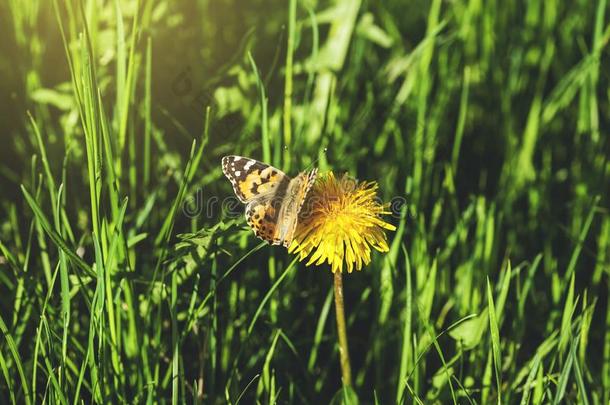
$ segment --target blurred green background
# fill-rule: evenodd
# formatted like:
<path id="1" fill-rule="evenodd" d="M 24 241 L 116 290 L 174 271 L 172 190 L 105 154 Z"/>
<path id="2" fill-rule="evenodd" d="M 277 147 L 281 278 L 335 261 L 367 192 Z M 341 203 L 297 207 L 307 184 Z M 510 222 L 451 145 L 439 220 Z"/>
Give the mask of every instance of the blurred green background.
<path id="1" fill-rule="evenodd" d="M 607 1 L 412 1 L 308 0 L 214 1 L 0 0 L 0 294 L 0 400 L 4 403 L 311 403 L 607 403 L 610 399 L 610 241 L 608 136 L 610 104 Z M 370 266 L 344 277 L 348 332 L 354 379 L 353 389 L 342 389 L 332 301 L 332 278 L 328 267 L 305 267 L 280 248 L 263 245 L 224 201 L 233 194 L 220 169 L 220 158 L 230 153 L 267 161 L 292 175 L 312 165 L 380 183 L 380 198 L 394 203 L 388 255 L 374 254 Z"/>

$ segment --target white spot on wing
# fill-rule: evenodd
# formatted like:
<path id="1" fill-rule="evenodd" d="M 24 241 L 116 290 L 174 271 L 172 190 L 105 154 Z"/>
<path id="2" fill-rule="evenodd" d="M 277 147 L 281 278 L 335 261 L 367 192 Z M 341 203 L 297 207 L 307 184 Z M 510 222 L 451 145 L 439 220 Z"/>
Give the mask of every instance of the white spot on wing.
<path id="1" fill-rule="evenodd" d="M 245 164 L 244 169 L 244 170 L 248 171 L 255 163 L 255 161 L 249 161 L 249 162 Z"/>
<path id="2" fill-rule="evenodd" d="M 240 172 L 239 170 L 234 172 L 235 176 L 238 176 L 238 178 L 241 174 L 241 170 Z"/>

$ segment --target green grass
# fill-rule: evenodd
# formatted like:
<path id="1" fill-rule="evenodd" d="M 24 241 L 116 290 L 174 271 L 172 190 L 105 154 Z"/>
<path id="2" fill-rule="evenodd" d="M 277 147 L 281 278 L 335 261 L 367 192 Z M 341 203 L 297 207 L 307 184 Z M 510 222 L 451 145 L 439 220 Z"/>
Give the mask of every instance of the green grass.
<path id="1" fill-rule="evenodd" d="M 2 145 L 0 168 L 0 403 L 205 403 L 209 404 L 394 403 L 607 404 L 610 400 L 610 312 L 609 115 L 610 101 L 608 1 L 456 1 L 450 2 L 261 0 L 240 2 L 10 0 L 0 5 L 0 122 Z M 220 158 L 228 153 L 249 156 L 275 164 L 291 174 L 312 166 L 379 182 L 381 199 L 395 203 L 387 255 L 374 253 L 371 265 L 343 277 L 353 388 L 343 388 L 332 302 L 332 275 L 327 267 L 307 267 L 281 248 L 264 245 L 222 201 L 233 194 L 220 169 Z"/>

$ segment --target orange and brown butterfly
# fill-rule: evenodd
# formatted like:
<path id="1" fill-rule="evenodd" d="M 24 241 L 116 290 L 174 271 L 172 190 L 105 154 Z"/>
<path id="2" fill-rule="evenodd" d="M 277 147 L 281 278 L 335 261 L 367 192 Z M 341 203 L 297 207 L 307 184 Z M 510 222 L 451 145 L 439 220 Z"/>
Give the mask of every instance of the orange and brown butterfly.
<path id="1" fill-rule="evenodd" d="M 253 159 L 232 155 L 223 157 L 222 162 L 222 168 L 225 175 L 231 182 L 235 193 L 239 200 L 246 204 L 245 216 L 248 224 L 253 230 L 256 236 L 273 245 L 281 245 L 288 247 L 292 241 L 300 212 L 308 192 L 315 182 L 317 169 L 299 173 L 295 178 L 291 178 L 277 168 Z"/>

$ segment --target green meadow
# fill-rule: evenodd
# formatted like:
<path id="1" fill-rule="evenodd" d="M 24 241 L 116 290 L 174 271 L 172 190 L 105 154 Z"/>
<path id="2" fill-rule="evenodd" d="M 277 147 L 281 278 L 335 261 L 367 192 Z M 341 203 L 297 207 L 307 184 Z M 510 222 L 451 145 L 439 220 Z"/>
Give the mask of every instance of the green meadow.
<path id="1" fill-rule="evenodd" d="M 165 0 L 0 0 L 0 404 L 162 403 L 241 404 L 610 404 L 610 52 L 610 8 L 606 0 L 451 0 L 407 1 L 319 0 L 204 0 L 177 2 Z M 387 253 L 373 251 L 371 264 L 341 276 L 352 381 L 346 381 L 340 355 L 331 266 L 309 265 L 281 246 L 271 246 L 254 236 L 220 164 L 223 155 L 251 156 L 293 175 L 315 168 L 378 183 L 378 199 L 388 204 Z"/>

